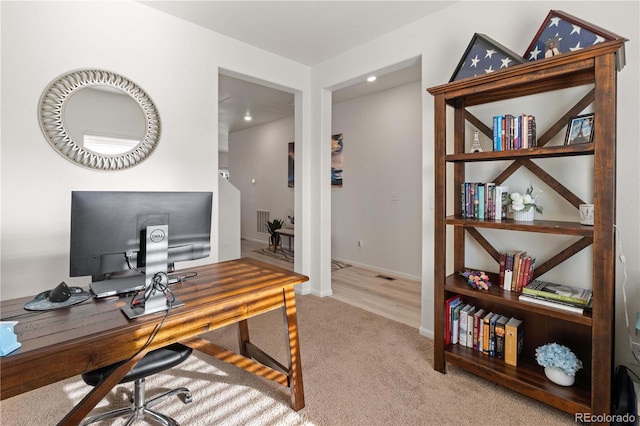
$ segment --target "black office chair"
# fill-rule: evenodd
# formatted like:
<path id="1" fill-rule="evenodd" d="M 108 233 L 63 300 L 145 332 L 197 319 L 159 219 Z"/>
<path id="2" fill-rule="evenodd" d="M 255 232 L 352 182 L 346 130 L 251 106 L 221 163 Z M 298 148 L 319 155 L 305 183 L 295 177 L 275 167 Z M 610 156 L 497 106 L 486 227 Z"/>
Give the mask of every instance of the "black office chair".
<path id="1" fill-rule="evenodd" d="M 191 393 L 185 387 L 169 391 L 148 401 L 145 401 L 145 378 L 149 376 L 174 367 L 186 360 L 192 354 L 192 349 L 179 343 L 175 343 L 148 353 L 123 378 L 119 383 L 126 383 L 134 381 L 134 392 L 132 398 L 133 406 L 114 410 L 86 419 L 81 423 L 83 426 L 97 421 L 130 415 L 126 425 L 132 424 L 134 420 L 149 417 L 166 426 L 178 426 L 177 421 L 150 408 L 174 395 L 183 395 L 183 401 L 186 405 L 192 401 Z M 114 368 L 125 361 L 82 374 L 82 378 L 88 385 L 95 386 Z"/>

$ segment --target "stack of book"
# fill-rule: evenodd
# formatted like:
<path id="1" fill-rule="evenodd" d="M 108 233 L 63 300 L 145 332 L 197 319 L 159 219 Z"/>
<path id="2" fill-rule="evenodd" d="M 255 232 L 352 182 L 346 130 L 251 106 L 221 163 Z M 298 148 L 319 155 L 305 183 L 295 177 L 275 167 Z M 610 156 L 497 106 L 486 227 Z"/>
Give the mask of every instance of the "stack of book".
<path id="1" fill-rule="evenodd" d="M 536 258 L 528 254 L 524 251 L 518 250 L 511 250 L 500 253 L 499 262 L 499 287 L 504 290 L 519 293 L 523 292 L 523 288 L 531 283 L 535 266 Z"/>
<path id="2" fill-rule="evenodd" d="M 493 150 L 498 151 L 529 148 L 536 147 L 536 124 L 534 116 L 523 114 L 519 116 L 514 116 L 510 114 L 493 116 Z"/>
<path id="3" fill-rule="evenodd" d="M 524 325 L 522 320 L 497 313 L 487 311 L 464 302 L 460 295 L 456 295 L 445 301 L 446 320 L 445 343 L 458 345 L 470 348 L 482 354 L 499 359 L 510 365 L 517 366 L 518 358 L 523 346 L 524 338 Z"/>
<path id="4" fill-rule="evenodd" d="M 463 217 L 484 220 L 499 220 L 506 219 L 507 213 L 508 186 L 500 186 L 492 182 L 487 183 L 469 182 L 464 182 L 461 186 L 461 209 Z"/>
<path id="5" fill-rule="evenodd" d="M 592 290 L 565 285 L 551 283 L 539 280 L 534 280 L 522 289 L 522 293 L 519 297 L 520 301 L 538 304 L 553 308 L 581 314 L 586 310 L 591 310 L 592 306 Z"/>

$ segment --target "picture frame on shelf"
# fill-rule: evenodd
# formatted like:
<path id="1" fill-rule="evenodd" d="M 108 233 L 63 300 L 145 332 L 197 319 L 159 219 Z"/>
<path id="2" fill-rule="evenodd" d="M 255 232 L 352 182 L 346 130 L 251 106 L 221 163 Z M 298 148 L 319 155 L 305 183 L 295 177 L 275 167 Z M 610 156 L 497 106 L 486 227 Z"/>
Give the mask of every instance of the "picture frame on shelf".
<path id="1" fill-rule="evenodd" d="M 593 141 L 594 120 L 595 116 L 593 113 L 586 114 L 577 116 L 570 118 L 565 139 L 565 145 L 570 145 L 588 143 L 592 143 Z"/>
<path id="2" fill-rule="evenodd" d="M 466 49 L 449 81 L 451 82 L 492 72 L 498 71 L 515 65 L 522 64 L 526 62 L 524 58 L 484 34 L 475 33 L 472 38 Z"/>
<path id="3" fill-rule="evenodd" d="M 581 19 L 558 10 L 550 10 L 532 41 L 523 55 L 526 61 L 533 61 L 543 59 L 570 52 L 587 48 L 596 44 L 604 42 L 623 38 L 616 34 Z"/>

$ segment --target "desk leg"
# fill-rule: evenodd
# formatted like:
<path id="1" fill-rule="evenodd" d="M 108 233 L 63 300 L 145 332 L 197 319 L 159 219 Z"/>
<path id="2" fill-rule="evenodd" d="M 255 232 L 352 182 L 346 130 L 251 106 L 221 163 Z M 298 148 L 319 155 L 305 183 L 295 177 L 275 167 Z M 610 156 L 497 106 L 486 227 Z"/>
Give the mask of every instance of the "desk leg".
<path id="1" fill-rule="evenodd" d="M 300 352 L 295 297 L 294 286 L 288 286 L 284 291 L 284 319 L 288 341 L 289 351 L 289 384 L 291 392 L 291 398 L 292 408 L 297 411 L 305 407 Z"/>
<path id="2" fill-rule="evenodd" d="M 247 343 L 249 343 L 249 333 L 248 324 L 247 320 L 242 320 L 238 322 L 238 329 L 239 349 L 239 353 L 243 356 L 249 358 L 251 357 L 247 349 Z"/>
<path id="3" fill-rule="evenodd" d="M 78 425 L 91 411 L 120 381 L 137 363 L 146 353 L 142 352 L 117 368 L 101 383 L 93 388 L 58 424 L 59 426 Z"/>

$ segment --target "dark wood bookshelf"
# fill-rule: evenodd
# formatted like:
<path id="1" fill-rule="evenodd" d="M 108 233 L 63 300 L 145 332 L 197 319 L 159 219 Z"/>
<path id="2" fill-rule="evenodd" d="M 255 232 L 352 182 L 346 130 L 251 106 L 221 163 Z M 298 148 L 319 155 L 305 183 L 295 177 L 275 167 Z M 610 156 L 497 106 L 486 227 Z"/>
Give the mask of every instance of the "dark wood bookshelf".
<path id="1" fill-rule="evenodd" d="M 459 345 L 446 345 L 445 354 L 446 361 L 479 376 L 502 385 L 517 392 L 535 399 L 540 399 L 543 394 L 548 404 L 564 411 L 578 413 L 590 412 L 590 384 L 586 381 L 577 383 L 571 387 L 565 387 L 554 384 L 540 374 L 539 367 L 534 359 L 520 358 L 518 366 L 514 367 L 500 360 Z"/>
<path id="2" fill-rule="evenodd" d="M 614 231 L 616 188 L 615 152 L 616 140 L 616 85 L 625 39 L 616 39 L 577 51 L 513 66 L 504 70 L 452 82 L 427 89 L 434 97 L 435 196 L 434 201 L 434 369 L 446 374 L 446 364 L 455 365 L 479 376 L 569 413 L 609 414 L 611 410 L 615 297 L 615 246 Z M 473 289 L 459 273 L 466 268 L 465 246 L 471 238 L 495 260 L 497 272 L 500 253 L 481 233 L 480 229 L 496 229 L 508 239 L 510 232 L 521 231 L 573 237 L 575 241 L 545 262 L 535 264 L 534 278 L 544 274 L 587 247 L 592 249 L 593 308 L 580 314 L 519 301 L 519 294 L 499 289 L 496 274 L 490 276 L 493 286 L 487 291 Z M 467 163 L 504 161 L 505 169 L 491 181 L 499 185 L 523 166 L 577 209 L 584 201 L 543 169 L 534 159 L 559 158 L 571 168 L 573 157 L 593 156 L 593 186 L 594 226 L 586 226 L 576 222 L 541 220 L 530 222 L 481 220 L 462 217 L 462 208 L 456 197 L 452 203 L 453 214 L 447 210 L 447 196 L 460 197 L 457 188 L 467 180 Z M 491 139 L 491 129 L 472 114 L 468 108 L 542 93 L 552 98 L 561 97 L 563 89 L 585 85 L 590 91 L 547 129 L 538 128 L 538 146 L 526 149 L 469 153 L 465 151 L 467 122 Z M 445 300 L 459 294 L 465 303 L 524 320 L 525 335 L 523 352 L 516 367 L 466 347 L 445 344 Z M 535 348 L 554 341 L 561 341 L 571 348 L 583 363 L 573 386 L 563 387 L 549 381 L 535 359 Z M 595 115 L 593 143 L 553 146 L 548 144 L 555 135 L 566 130 L 568 118 L 579 114 L 590 104 Z M 447 261 L 447 253 L 453 253 L 452 263 Z"/>

